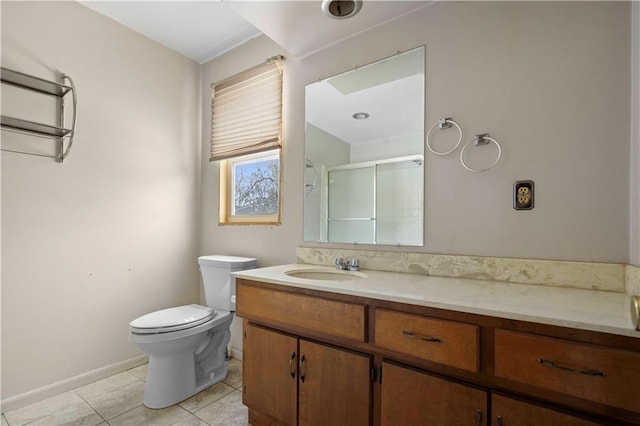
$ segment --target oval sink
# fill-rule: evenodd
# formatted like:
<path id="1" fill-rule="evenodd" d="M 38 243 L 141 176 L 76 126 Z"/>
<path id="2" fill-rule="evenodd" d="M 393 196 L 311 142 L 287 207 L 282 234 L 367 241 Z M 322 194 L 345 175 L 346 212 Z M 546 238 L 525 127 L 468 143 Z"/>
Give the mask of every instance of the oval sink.
<path id="1" fill-rule="evenodd" d="M 366 278 L 367 274 L 356 271 L 347 271 L 323 269 L 304 269 L 300 270 L 294 270 L 285 272 L 285 275 L 295 278 L 330 281 L 351 281 Z"/>

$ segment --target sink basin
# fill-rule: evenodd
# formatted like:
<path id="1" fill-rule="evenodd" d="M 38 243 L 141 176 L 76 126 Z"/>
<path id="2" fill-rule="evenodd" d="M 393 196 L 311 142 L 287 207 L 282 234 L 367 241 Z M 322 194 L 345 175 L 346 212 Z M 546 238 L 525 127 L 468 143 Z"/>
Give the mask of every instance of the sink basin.
<path id="1" fill-rule="evenodd" d="M 325 269 L 302 269 L 300 270 L 293 270 L 285 272 L 285 275 L 295 278 L 329 281 L 353 281 L 368 277 L 365 273 L 357 271 L 349 271 Z"/>

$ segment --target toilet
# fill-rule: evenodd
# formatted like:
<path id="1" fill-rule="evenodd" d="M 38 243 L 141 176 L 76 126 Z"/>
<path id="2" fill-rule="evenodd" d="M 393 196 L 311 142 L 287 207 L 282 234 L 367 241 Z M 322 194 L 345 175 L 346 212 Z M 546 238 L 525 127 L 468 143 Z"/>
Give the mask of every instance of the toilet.
<path id="1" fill-rule="evenodd" d="M 207 306 L 193 304 L 156 311 L 133 320 L 130 324 L 130 340 L 136 348 L 148 355 L 149 359 L 143 402 L 148 408 L 164 408 L 180 402 L 225 379 L 229 367 L 225 354 L 230 338 L 230 326 L 235 310 L 235 280 L 231 272 L 255 268 L 257 259 L 243 257 L 212 255 L 198 257 Z"/>

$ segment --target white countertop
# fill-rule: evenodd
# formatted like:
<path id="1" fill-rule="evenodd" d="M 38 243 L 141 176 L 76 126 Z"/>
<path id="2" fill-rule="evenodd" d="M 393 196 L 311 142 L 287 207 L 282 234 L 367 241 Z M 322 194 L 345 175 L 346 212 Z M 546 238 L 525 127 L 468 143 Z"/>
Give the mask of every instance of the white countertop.
<path id="1" fill-rule="evenodd" d="M 305 279 L 288 276 L 286 272 L 294 270 L 335 271 L 332 267 L 307 264 L 289 264 L 236 272 L 237 277 L 298 288 L 303 288 L 357 296 L 483 315 L 609 333 L 640 338 L 640 332 L 633 328 L 631 316 L 631 298 L 625 294 L 605 291 L 562 288 L 555 287 L 457 278 L 436 277 L 414 274 L 368 270 L 359 271 L 367 277 L 346 281 L 337 281 Z"/>

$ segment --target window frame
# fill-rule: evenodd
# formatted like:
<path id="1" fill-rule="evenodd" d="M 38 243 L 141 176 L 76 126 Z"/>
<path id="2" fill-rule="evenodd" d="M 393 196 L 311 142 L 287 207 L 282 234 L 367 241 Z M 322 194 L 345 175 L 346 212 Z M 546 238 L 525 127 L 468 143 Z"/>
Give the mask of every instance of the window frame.
<path id="1" fill-rule="evenodd" d="M 282 189 L 282 148 L 277 150 L 265 151 L 227 159 L 220 161 L 219 225 L 281 225 Z M 233 212 L 235 201 L 233 192 L 235 186 L 233 173 L 235 164 L 247 162 L 249 160 L 260 160 L 275 157 L 278 159 L 277 210 L 275 214 L 263 215 L 238 215 Z"/>

